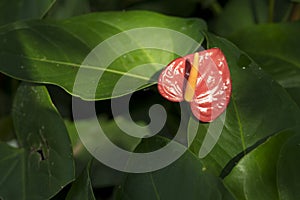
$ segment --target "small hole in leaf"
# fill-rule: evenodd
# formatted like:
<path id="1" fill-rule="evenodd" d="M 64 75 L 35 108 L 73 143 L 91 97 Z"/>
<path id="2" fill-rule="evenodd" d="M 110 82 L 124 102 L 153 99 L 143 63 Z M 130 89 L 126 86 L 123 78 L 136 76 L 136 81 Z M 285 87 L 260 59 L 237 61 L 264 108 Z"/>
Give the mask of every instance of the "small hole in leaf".
<path id="1" fill-rule="evenodd" d="M 40 156 L 41 158 L 41 160 L 45 160 L 45 157 L 43 151 L 40 149 L 36 151 Z"/>

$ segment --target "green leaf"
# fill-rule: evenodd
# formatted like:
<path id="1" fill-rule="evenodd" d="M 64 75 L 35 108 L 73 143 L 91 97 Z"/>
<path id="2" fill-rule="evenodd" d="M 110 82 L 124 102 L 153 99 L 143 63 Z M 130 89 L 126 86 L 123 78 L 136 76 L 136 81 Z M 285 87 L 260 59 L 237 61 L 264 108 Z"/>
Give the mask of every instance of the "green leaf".
<path id="1" fill-rule="evenodd" d="M 0 71 L 14 78 L 33 82 L 54 84 L 60 86 L 73 95 L 86 99 L 104 99 L 124 95 L 156 83 L 157 79 L 154 75 L 179 54 L 184 55 L 195 51 L 200 45 L 204 38 L 200 31 L 206 29 L 205 23 L 199 19 L 185 19 L 170 17 L 155 13 L 142 11 L 132 11 L 130 12 L 117 12 L 97 13 L 73 18 L 62 21 L 48 21 L 42 20 L 22 22 L 3 27 L 0 31 Z M 121 77 L 123 82 L 119 84 L 113 93 L 114 88 Z M 80 76 L 76 78 L 80 69 Z M 105 41 L 101 46 L 96 46 Z"/>
<path id="2" fill-rule="evenodd" d="M 13 124 L 11 116 L 8 116 L 0 118 L 0 141 L 7 141 L 14 138 L 14 135 Z"/>
<path id="3" fill-rule="evenodd" d="M 299 130 L 298 130 L 296 135 L 290 137 L 288 141 L 284 144 L 280 152 L 280 154 L 277 165 L 277 182 L 279 193 L 280 200 L 281 199 L 299 199 L 300 197 L 300 193 L 299 189 L 300 185 L 300 174 L 299 170 L 300 164 L 299 158 L 300 154 L 300 150 L 299 146 L 300 142 L 300 137 Z"/>
<path id="4" fill-rule="evenodd" d="M 147 199 L 151 200 L 156 199 L 204 199 L 233 199 L 230 193 L 226 189 L 219 178 L 207 172 L 198 158 L 188 150 L 185 154 L 181 156 L 178 160 L 166 167 L 157 171 L 140 174 L 128 174 L 128 175 L 124 183 L 119 190 L 117 195 L 117 199 Z M 138 151 L 149 151 L 149 147 L 164 145 L 168 142 L 167 140 L 156 136 L 152 141 L 146 141 L 140 145 Z M 179 143 L 177 148 L 181 148 Z"/>
<path id="5" fill-rule="evenodd" d="M 135 2 L 131 5 L 128 8 L 132 10 L 148 10 L 166 14 L 169 15 L 175 16 L 188 17 L 192 15 L 196 10 L 197 8 L 197 4 L 196 6 L 197 1 L 193 0 L 188 0 L 184 1 L 178 0 L 173 0 L 155 1 L 149 0 L 147 1 Z"/>
<path id="6" fill-rule="evenodd" d="M 89 6 L 89 1 L 87 0 L 58 0 L 60 1 L 56 1 L 56 2 L 50 11 L 48 12 L 47 17 L 47 18 L 56 19 L 63 19 L 78 15 L 88 13 L 90 9 Z"/>
<path id="7" fill-rule="evenodd" d="M 209 47 L 219 47 L 225 55 L 230 69 L 232 82 L 232 93 L 230 102 L 224 115 L 225 123 L 220 116 L 215 122 L 208 124 L 201 124 L 194 142 L 190 149 L 197 154 L 200 152 L 200 147 L 206 149 L 208 144 L 203 144 L 205 135 L 216 144 L 203 160 L 204 166 L 217 175 L 228 173 L 224 168 L 234 157 L 244 155 L 247 149 L 251 147 L 261 140 L 271 135 L 284 129 L 292 127 L 300 123 L 299 120 L 300 112 L 299 108 L 291 99 L 287 93 L 280 85 L 261 70 L 257 64 L 230 42 L 222 38 L 217 37 L 211 34 L 207 34 L 207 39 Z M 220 138 L 216 136 L 221 132 Z"/>
<path id="8" fill-rule="evenodd" d="M 91 162 L 89 162 L 85 169 L 77 179 L 73 183 L 71 188 L 67 195 L 66 200 L 95 200 L 95 198 L 93 192 L 92 186 L 90 178 L 90 170 Z"/>
<path id="9" fill-rule="evenodd" d="M 113 119 L 115 120 L 110 120 L 103 116 L 99 116 L 99 123 L 104 133 L 106 133 L 108 138 L 114 143 L 118 146 L 128 151 L 133 151 L 142 139 L 134 137 L 128 135 L 121 130 L 118 126 L 115 121 L 121 124 L 127 124 L 128 128 L 131 123 L 129 120 L 122 116 L 118 116 Z M 80 156 L 81 153 L 85 154 L 86 150 L 83 145 L 80 139 L 76 128 L 74 122 L 66 121 L 66 125 L 71 139 L 75 157 Z M 77 126 L 79 126 L 91 135 L 97 134 L 97 130 L 94 126 L 93 120 L 87 119 L 83 120 L 77 120 L 76 122 Z M 130 128 L 133 130 L 127 130 L 132 133 L 136 131 L 133 127 Z M 144 124 L 141 121 L 140 124 Z M 99 141 L 95 141 L 96 144 Z M 150 134 L 150 130 L 149 132 L 148 134 Z"/>
<path id="10" fill-rule="evenodd" d="M 299 108 L 300 106 L 300 87 L 293 87 L 291 88 L 286 88 L 287 91 L 291 97 L 295 102 L 298 106 Z"/>
<path id="11" fill-rule="evenodd" d="M 245 51 L 257 61 L 264 70 L 271 74 L 273 78 L 279 82 L 283 87 L 300 87 L 300 57 L 299 59 L 300 50 L 299 48 L 300 42 L 298 38 L 300 26 L 300 22 L 294 22 L 292 23 L 288 23 L 268 24 L 253 26 L 249 28 L 239 31 L 238 33 L 233 35 L 230 39 L 238 45 L 241 49 Z"/>
<path id="12" fill-rule="evenodd" d="M 241 159 L 239 163 L 234 167 L 232 171 L 225 179 L 225 184 L 235 196 L 238 199 L 260 199 L 265 200 L 272 199 L 298 199 L 300 194 L 298 190 L 299 186 L 299 168 L 300 164 L 297 160 L 300 154 L 299 148 L 300 134 L 295 134 L 295 130 L 286 130 L 274 135 L 254 150 Z"/>
<path id="13" fill-rule="evenodd" d="M 0 184 L 6 187 L 0 187 L 0 196 L 5 199 L 35 200 L 40 199 L 47 199 L 54 195 L 66 185 L 74 179 L 74 175 L 73 160 L 70 142 L 63 122 L 58 113 L 53 105 L 45 87 L 32 85 L 22 84 L 19 88 L 15 97 L 12 114 L 13 114 L 13 120 L 18 141 L 20 148 L 15 148 L 9 147 L 5 144 L 1 144 L 0 157 L 1 157 L 0 166 Z"/>
<path id="14" fill-rule="evenodd" d="M 268 1 L 270 0 L 230 0 L 226 5 L 222 13 L 215 19 L 211 21 L 210 26 L 212 30 L 220 35 L 225 36 L 229 36 L 234 33 L 242 29 L 245 29 L 253 25 L 258 24 L 264 24 L 272 22 L 281 22 L 286 20 L 289 16 L 291 11 L 292 5 L 290 0 Z M 274 5 L 270 4 L 274 1 Z"/>
<path id="15" fill-rule="evenodd" d="M 114 120 L 110 120 L 105 117 L 101 116 L 99 119 L 99 124 L 106 135 L 110 140 L 112 142 L 119 147 L 128 151 L 132 152 L 136 147 L 140 143 L 141 139 L 129 136 L 117 126 L 116 121 L 123 124 L 127 124 L 130 126 L 129 120 L 121 116 L 116 117 Z M 99 162 L 94 161 L 91 170 L 93 176 L 91 177 L 92 181 L 94 187 L 103 187 L 112 186 L 120 184 L 124 177 L 124 173 L 108 167 L 103 164 Z M 65 121 L 72 143 L 73 149 L 73 153 L 76 160 L 76 172 L 80 172 L 84 168 L 86 164 L 92 157 L 92 156 L 86 149 L 84 145 L 81 141 L 75 126 L 74 122 Z M 97 127 L 94 127 L 93 121 L 89 119 L 75 121 L 78 127 L 79 125 L 85 131 L 85 135 L 92 135 L 97 134 Z M 88 140 L 96 144 L 100 143 L 92 137 Z M 132 128 L 131 133 L 133 133 L 136 131 Z"/>
<path id="16" fill-rule="evenodd" d="M 260 22 L 267 22 L 267 5 L 266 1 L 262 0 L 254 0 L 256 1 L 250 0 L 230 0 L 226 5 L 222 13 L 215 19 L 209 24 L 213 31 L 223 36 L 227 36 L 242 28 L 244 28 Z"/>
<path id="17" fill-rule="evenodd" d="M 6 24 L 21 20 L 29 19 L 42 18 L 54 3 L 56 1 L 54 0 L 16 0 L 12 1 L 8 0 L 2 0 L 0 4 L 0 26 Z"/>

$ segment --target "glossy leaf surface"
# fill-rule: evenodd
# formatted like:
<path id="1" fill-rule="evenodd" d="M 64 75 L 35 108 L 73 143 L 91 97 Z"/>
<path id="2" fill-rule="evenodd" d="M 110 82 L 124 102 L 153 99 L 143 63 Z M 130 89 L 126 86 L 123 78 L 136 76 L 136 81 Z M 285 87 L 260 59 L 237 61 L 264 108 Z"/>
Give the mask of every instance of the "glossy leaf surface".
<path id="1" fill-rule="evenodd" d="M 16 0 L 12 1 L 8 0 L 2 0 L 0 4 L 0 26 L 6 24 L 14 22 L 20 20 L 31 19 L 35 19 L 42 18 L 51 7 L 54 4 L 55 0 Z"/>
<path id="2" fill-rule="evenodd" d="M 72 186 L 67 195 L 66 200 L 84 200 L 82 199 L 89 200 L 95 200 L 95 196 L 94 196 L 91 182 L 90 177 L 90 170 L 91 162 L 89 162 L 85 169 L 83 171 L 80 175 L 72 184 Z"/>
<path id="3" fill-rule="evenodd" d="M 276 23 L 286 21 L 291 13 L 292 9 L 292 2 L 289 0 L 272 1 L 264 0 L 230 0 L 226 5 L 218 17 L 217 17 L 210 22 L 210 28 L 216 33 L 222 36 L 229 36 L 236 33 L 242 29 L 246 29 L 252 25 L 263 24 L 269 23 L 276 22 Z"/>
<path id="4" fill-rule="evenodd" d="M 45 87 L 32 85 L 22 84 L 18 90 L 15 98 L 13 110 L 13 117 L 18 143 L 21 148 L 14 148 L 2 143 L 0 152 L 1 156 L 0 167 L 1 179 L 0 196 L 5 199 L 36 200 L 49 198 L 54 195 L 66 185 L 74 179 L 74 170 L 72 153 L 70 143 L 66 129 L 63 122 L 52 103 Z"/>
<path id="5" fill-rule="evenodd" d="M 169 166 L 154 172 L 141 174 L 128 174 L 125 182 L 119 190 L 119 199 L 145 199 L 149 200 L 156 199 L 229 199 L 233 199 L 229 192 L 226 189 L 219 178 L 214 176 L 205 170 L 201 162 L 194 154 L 189 151 L 187 151 L 183 156 Z M 138 151 L 149 151 L 149 145 L 153 146 L 154 143 L 158 147 L 165 144 L 167 140 L 157 137 L 149 143 L 147 141 L 138 148 Z"/>
<path id="6" fill-rule="evenodd" d="M 299 48 L 300 42 L 298 38 L 300 26 L 300 22 L 294 22 L 292 23 L 287 23 L 269 24 L 254 26 L 240 31 L 236 34 L 232 35 L 231 40 L 237 44 L 241 49 L 247 52 L 251 57 L 257 61 L 266 72 L 270 73 L 274 79 L 278 81 L 283 87 L 300 87 L 300 56 L 299 58 L 300 50 Z"/>
<path id="7" fill-rule="evenodd" d="M 205 22 L 197 19 L 182 19 L 149 12 L 134 11 L 130 12 L 112 12 L 91 14 L 60 21 L 49 21 L 43 20 L 20 22 L 0 28 L 0 71 L 14 78 L 33 82 L 54 84 L 60 86 L 73 95 L 86 99 L 105 99 L 131 93 L 136 90 L 131 86 L 139 85 L 138 90 L 156 83 L 157 79 L 152 77 L 164 66 L 174 59 L 176 55 L 185 55 L 195 51 L 200 45 L 203 40 L 203 35 L 199 33 L 206 28 Z M 121 77 L 126 83 L 119 84 L 123 87 L 112 91 Z M 80 77 L 76 79 L 80 68 Z M 186 47 L 182 48 L 184 43 Z M 74 89 L 75 79 L 76 84 Z M 135 23 L 128 23 L 130 21 Z M 107 40 L 99 46 L 98 45 Z"/>
<path id="8" fill-rule="evenodd" d="M 292 127 L 300 123 L 299 118 L 300 112 L 298 107 L 292 100 L 287 93 L 277 82 L 273 80 L 253 61 L 249 57 L 230 42 L 222 38 L 216 37 L 211 34 L 207 34 L 207 39 L 210 47 L 218 46 L 226 56 L 232 79 L 232 93 L 231 100 L 223 117 L 219 118 L 214 122 L 209 124 L 201 124 L 197 135 L 191 148 L 193 152 L 206 156 L 203 161 L 204 165 L 208 170 L 212 170 L 216 175 L 225 174 L 229 171 L 224 167 L 234 158 L 245 154 L 247 149 L 259 141 L 281 130 Z M 203 144 L 206 136 L 209 143 Z M 212 144 L 215 144 L 212 149 Z"/>
<path id="9" fill-rule="evenodd" d="M 298 199 L 300 194 L 297 188 L 299 187 L 299 169 L 298 171 L 299 163 L 296 158 L 300 155 L 299 147 L 298 144 L 300 140 L 299 134 L 295 134 L 295 132 L 291 130 L 287 130 L 274 135 L 254 150 L 248 154 L 234 167 L 232 172 L 225 178 L 225 183 L 234 194 L 237 199 Z"/>

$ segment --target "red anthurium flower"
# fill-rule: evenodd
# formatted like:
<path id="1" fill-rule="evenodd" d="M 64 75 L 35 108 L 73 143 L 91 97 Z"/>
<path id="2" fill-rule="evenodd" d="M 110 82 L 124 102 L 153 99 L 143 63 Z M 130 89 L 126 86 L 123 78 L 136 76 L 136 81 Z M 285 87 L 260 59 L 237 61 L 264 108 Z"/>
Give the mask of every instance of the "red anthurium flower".
<path id="1" fill-rule="evenodd" d="M 204 122 L 210 122 L 217 118 L 226 108 L 229 102 L 231 93 L 231 82 L 229 69 L 224 55 L 218 47 L 190 54 L 184 57 L 178 58 L 171 62 L 160 74 L 158 82 L 158 89 L 161 95 L 167 99 L 174 102 L 180 102 L 184 100 L 190 102 L 191 109 L 196 118 Z"/>

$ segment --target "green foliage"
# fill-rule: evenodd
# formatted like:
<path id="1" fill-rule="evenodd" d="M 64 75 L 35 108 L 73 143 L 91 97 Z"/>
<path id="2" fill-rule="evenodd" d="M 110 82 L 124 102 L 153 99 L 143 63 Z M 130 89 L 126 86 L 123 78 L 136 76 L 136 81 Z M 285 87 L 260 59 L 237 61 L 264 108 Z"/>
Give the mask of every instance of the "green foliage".
<path id="1" fill-rule="evenodd" d="M 118 195 L 119 199 L 172 199 L 232 199 L 231 195 L 225 188 L 220 179 L 207 171 L 204 167 L 200 159 L 188 150 L 185 154 L 171 165 L 158 171 L 140 174 L 128 174 L 123 184 L 119 190 Z M 156 138 L 154 145 L 153 141 L 148 145 L 147 142 L 143 143 L 139 146 L 139 151 L 150 151 L 149 146 L 154 146 L 153 145 L 159 146 L 167 142 L 166 139 Z"/>
<path id="2" fill-rule="evenodd" d="M 299 163 L 296 158 L 298 157 L 300 152 L 298 147 L 299 141 L 299 129 L 293 130 L 285 130 L 271 137 L 266 141 L 254 150 L 241 159 L 230 174 L 225 179 L 225 183 L 233 192 L 237 199 L 295 199 L 299 198 L 299 190 L 298 192 L 299 183 L 294 180 L 295 177 L 299 176 L 299 172 L 296 167 L 299 167 Z"/>
<path id="3" fill-rule="evenodd" d="M 47 199 L 54 195 L 66 185 L 74 179 L 74 166 L 71 146 L 67 131 L 63 122 L 52 103 L 45 86 L 22 84 L 17 91 L 14 102 L 12 114 L 19 148 L 13 148 L 2 142 L 0 149 L 1 159 L 0 165 L 1 173 L 1 182 L 0 193 L 2 198 L 7 199 Z"/>
<path id="4" fill-rule="evenodd" d="M 80 175 L 72 184 L 72 186 L 70 190 L 67 195 L 66 200 L 74 200 L 78 199 L 79 200 L 84 199 L 91 200 L 95 200 L 90 179 L 89 171 L 90 169 L 90 161 L 87 166 L 83 172 Z"/>
<path id="5" fill-rule="evenodd" d="M 149 35 L 143 35 L 143 39 L 147 38 L 167 42 L 154 47 L 150 50 L 147 44 L 140 44 L 144 41 L 136 40 L 126 33 L 127 30 L 138 28 L 154 27 L 178 31 L 189 36 L 195 40 L 201 42 L 203 37 L 199 32 L 205 28 L 205 23 L 198 19 L 187 20 L 178 18 L 169 17 L 154 13 L 146 12 L 133 11 L 126 13 L 103 13 L 91 14 L 60 21 L 54 21 L 40 20 L 21 22 L 12 24 L 2 27 L 1 31 L 0 40 L 1 48 L 0 57 L 2 65 L 0 69 L 3 73 L 21 80 L 39 83 L 49 83 L 57 85 L 65 89 L 70 94 L 86 99 L 106 99 L 112 97 L 112 90 L 115 86 L 116 82 L 123 76 L 128 77 L 128 81 L 133 82 L 141 80 L 145 82 L 144 88 L 155 83 L 147 83 L 155 73 L 177 56 L 163 50 L 163 47 L 169 44 L 176 44 L 175 38 L 168 35 L 153 35 L 153 32 L 149 32 Z M 121 58 L 115 61 L 108 66 L 98 65 L 102 63 L 101 58 L 95 60 L 91 63 L 83 63 L 89 52 L 106 39 L 120 33 L 125 33 L 120 44 L 123 45 L 131 38 L 133 48 L 138 50 L 126 53 L 126 59 Z M 97 92 L 94 98 L 94 92 L 90 90 L 97 82 L 98 76 L 89 76 L 89 80 L 84 83 L 80 83 L 80 87 L 73 89 L 75 79 L 80 67 L 91 74 L 98 74 L 104 72 L 97 88 Z M 132 68 L 145 63 L 160 63 L 160 66 L 152 65 L 148 68 L 146 72 L 130 72 Z M 119 96 L 132 92 L 132 89 L 129 87 L 114 95 Z M 181 52 L 185 54 L 191 53 L 197 48 L 192 46 Z M 110 57 L 114 57 L 116 45 L 105 51 L 112 51 Z M 175 52 L 182 46 L 174 46 L 171 50 Z M 60 78 L 65 74 L 69 74 L 64 79 Z M 127 22 L 134 19 L 134 23 Z M 162 50 L 156 50 L 160 47 Z"/>
<path id="6" fill-rule="evenodd" d="M 213 170 L 218 175 L 229 161 L 238 154 L 245 151 L 257 142 L 283 129 L 295 126 L 300 123 L 299 118 L 300 112 L 299 108 L 291 99 L 287 94 L 285 90 L 281 87 L 273 80 L 253 61 L 249 57 L 228 41 L 210 34 L 205 34 L 208 42 L 208 47 L 220 47 L 228 60 L 230 68 L 232 80 L 232 92 L 231 101 L 226 111 L 226 117 L 221 135 L 215 147 L 204 160 L 205 168 Z M 198 152 L 207 131 L 207 124 L 201 125 L 196 137 L 194 146 L 192 146 L 194 152 Z M 211 124 L 220 123 L 221 118 Z M 211 135 L 217 134 L 212 132 Z M 212 131 L 217 131 L 212 128 Z"/>
<path id="7" fill-rule="evenodd" d="M 53 4 L 54 4 L 55 0 L 45 0 L 41 1 L 37 0 L 19 0 L 11 1 L 5 0 L 0 2 L 0 8 L 1 12 L 0 17 L 0 26 L 3 25 L 13 22 L 21 20 L 40 18 L 41 18 L 46 14 Z"/>
<path id="8" fill-rule="evenodd" d="M 118 0 L 106 1 L 72 0 L 14 1 L 3 0 L 0 4 L 0 194 L 0 200 L 79 199 L 259 199 L 267 200 L 280 199 L 287 200 L 300 198 L 299 185 L 300 123 L 300 79 L 299 1 L 281 0 L 234 0 L 224 1 L 192 0 L 186 1 Z M 162 68 L 176 58 L 200 50 L 200 46 L 207 48 L 219 47 L 224 54 L 230 69 L 232 84 L 231 100 L 224 114 L 211 123 L 202 123 L 189 114 L 187 104 L 183 104 L 183 112 L 176 103 L 167 101 L 160 96 L 156 88 L 157 78 Z M 182 156 L 164 168 L 144 173 L 129 173 L 110 168 L 93 157 L 93 151 L 112 151 L 108 156 L 114 157 L 113 150 L 94 137 L 89 138 L 95 149 L 86 149 L 78 128 L 87 136 L 99 134 L 99 130 L 96 121 L 110 141 L 125 151 L 145 154 L 157 150 L 173 142 L 173 153 L 187 148 Z M 71 100 L 85 104 L 95 101 L 95 118 L 88 113 L 80 119 L 74 119 Z M 103 42 L 115 37 L 116 43 L 105 46 L 104 50 L 96 56 L 91 52 Z M 154 113 L 154 104 L 163 105 L 167 114 L 166 122 L 161 119 L 164 113 Z M 117 114 L 113 115 L 111 104 L 115 99 L 118 105 Z M 164 124 L 159 131 L 151 123 L 156 120 Z M 132 30 L 145 30 L 142 35 L 132 35 Z M 184 137 L 174 141 L 177 130 Z M 77 79 L 79 72 L 84 74 L 84 79 Z M 192 39 L 182 41 L 182 35 Z M 128 105 L 120 104 L 128 98 Z M 145 66 L 140 70 L 136 70 L 136 66 Z M 128 106 L 129 114 L 123 109 Z M 120 80 L 126 81 L 118 86 Z M 202 146 L 208 142 L 211 146 Z M 125 131 L 120 126 L 127 127 Z M 105 62 L 112 58 L 112 62 Z"/>

